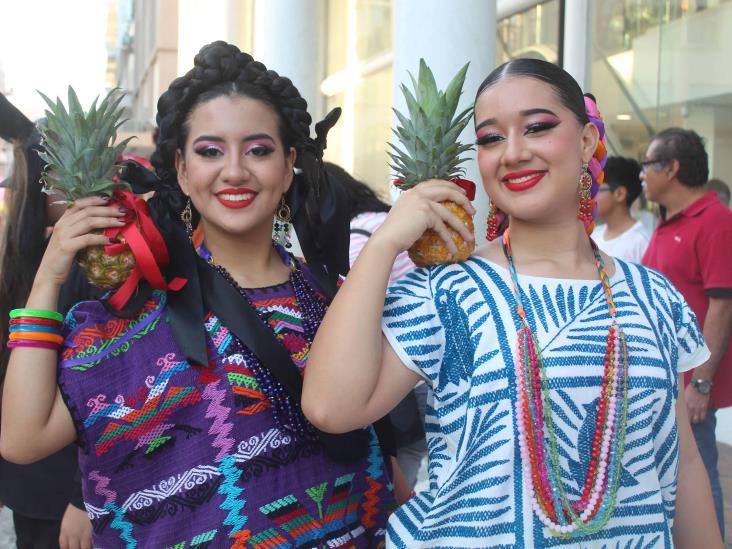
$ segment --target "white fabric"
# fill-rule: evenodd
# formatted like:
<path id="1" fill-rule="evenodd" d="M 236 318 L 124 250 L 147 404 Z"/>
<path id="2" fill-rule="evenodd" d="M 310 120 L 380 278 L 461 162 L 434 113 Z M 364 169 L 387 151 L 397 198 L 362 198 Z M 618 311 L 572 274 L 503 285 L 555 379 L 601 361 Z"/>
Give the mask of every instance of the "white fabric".
<path id="1" fill-rule="evenodd" d="M 637 221 L 635 224 L 623 233 L 616 237 L 608 240 L 605 239 L 605 234 L 607 229 L 607 225 L 601 225 L 595 228 L 592 234 L 592 237 L 600 249 L 609 255 L 633 263 L 640 263 L 650 241 L 650 234 L 641 222 Z"/>
<path id="2" fill-rule="evenodd" d="M 619 321 L 628 339 L 630 380 L 628 419 L 616 509 L 604 529 L 595 535 L 566 539 L 552 537 L 532 513 L 522 475 L 514 413 L 515 393 L 514 363 L 518 329 L 513 290 L 508 270 L 476 257 L 462 263 L 412 271 L 388 292 L 383 321 L 383 332 L 404 364 L 422 376 L 432 389 L 428 397 L 426 420 L 429 454 L 429 487 L 398 509 L 389 520 L 388 546 L 408 549 L 429 548 L 524 547 L 672 547 L 671 530 L 675 510 L 678 452 L 675 405 L 678 394 L 678 373 L 702 364 L 710 356 L 692 311 L 665 277 L 645 267 L 616 260 L 616 272 L 610 280 Z M 602 286 L 597 280 L 561 280 L 518 275 L 528 320 L 538 339 L 547 368 L 564 485 L 574 501 L 587 470 L 603 368 L 605 345 L 610 318 Z"/>

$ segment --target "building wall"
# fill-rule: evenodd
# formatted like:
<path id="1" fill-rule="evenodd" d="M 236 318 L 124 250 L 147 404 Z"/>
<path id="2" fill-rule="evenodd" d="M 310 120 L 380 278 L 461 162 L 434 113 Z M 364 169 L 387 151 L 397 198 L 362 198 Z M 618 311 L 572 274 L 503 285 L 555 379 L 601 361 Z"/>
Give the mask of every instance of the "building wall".
<path id="1" fill-rule="evenodd" d="M 597 97 L 608 127 L 611 154 L 639 157 L 653 133 L 671 125 L 695 128 L 707 140 L 713 176 L 732 181 L 732 155 L 726 154 L 732 144 L 732 74 L 723 68 L 732 51 L 732 0 L 618 0 L 611 2 L 586 0 L 591 23 L 565 12 L 577 2 L 567 2 L 563 20 L 559 0 L 534 1 L 500 0 L 492 21 L 481 13 L 485 3 L 462 0 L 446 6 L 447 21 L 434 17 L 435 7 L 416 0 L 134 0 L 133 63 L 120 63 L 119 74 L 129 74 L 123 85 L 135 91 L 132 110 L 133 128 L 149 128 L 154 122 L 156 100 L 172 79 L 190 69 L 193 55 L 202 45 L 215 39 L 228 40 L 293 80 L 307 100 L 315 120 L 337 105 L 344 110 L 341 120 L 332 131 L 326 158 L 338 163 L 378 189 L 386 193 L 390 176 L 385 144 L 392 139 L 392 108 L 401 101 L 396 85 L 407 80 L 406 69 L 414 70 L 418 56 L 432 57 L 434 63 L 458 68 L 466 59 L 485 68 L 518 56 L 540 57 L 555 62 L 582 64 L 582 55 L 568 38 L 585 35 L 586 85 Z M 468 45 L 457 57 L 451 46 L 464 30 L 474 27 L 495 33 L 494 45 Z M 419 52 L 411 48 L 432 21 L 436 31 Z M 407 18 L 395 18 L 395 13 L 414 8 Z M 569 43 L 572 57 L 564 54 Z M 409 66 L 407 55 L 415 58 Z"/>
<path id="2" fill-rule="evenodd" d="M 732 180 L 732 157 L 729 153 L 732 142 L 732 75 L 725 69 L 732 54 L 732 2 L 725 0 L 699 2 L 691 1 L 649 0 L 634 2 L 624 0 L 614 3 L 601 3 L 594 20 L 595 45 L 592 52 L 592 89 L 598 96 L 608 129 L 611 153 L 634 157 L 642 156 L 652 134 L 672 125 L 696 130 L 706 140 L 710 161 L 710 177 L 718 177 L 730 184 Z"/>

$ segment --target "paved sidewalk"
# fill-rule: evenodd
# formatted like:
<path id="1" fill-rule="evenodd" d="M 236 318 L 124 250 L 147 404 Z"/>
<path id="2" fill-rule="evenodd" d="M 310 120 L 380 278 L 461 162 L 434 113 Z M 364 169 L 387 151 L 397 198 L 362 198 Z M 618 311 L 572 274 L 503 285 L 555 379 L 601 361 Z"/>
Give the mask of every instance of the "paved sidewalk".
<path id="1" fill-rule="evenodd" d="M 3 507 L 0 511 L 0 549 L 15 549 L 15 538 L 12 520 L 12 513 L 7 507 Z"/>

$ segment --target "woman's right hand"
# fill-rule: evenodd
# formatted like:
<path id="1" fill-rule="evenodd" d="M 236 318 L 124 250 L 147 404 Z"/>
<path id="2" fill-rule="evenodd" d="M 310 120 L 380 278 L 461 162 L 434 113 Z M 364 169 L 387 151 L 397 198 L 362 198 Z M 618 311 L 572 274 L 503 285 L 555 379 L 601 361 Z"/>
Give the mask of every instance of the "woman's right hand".
<path id="1" fill-rule="evenodd" d="M 41 281 L 52 286 L 61 287 L 68 277 L 76 254 L 81 250 L 89 246 L 106 245 L 111 243 L 110 239 L 103 235 L 95 232 L 111 227 L 122 227 L 126 224 L 122 219 L 126 213 L 117 206 L 112 207 L 108 206 L 109 199 L 102 197 L 88 197 L 77 201 L 70 207 L 66 211 L 55 225 L 44 255 L 36 275 L 36 282 Z"/>
<path id="2" fill-rule="evenodd" d="M 419 184 L 401 194 L 383 224 L 374 233 L 370 240 L 376 240 L 390 243 L 396 253 L 406 250 L 429 229 L 433 230 L 442 238 L 451 254 L 455 254 L 457 249 L 447 227 L 456 230 L 467 241 L 473 240 L 473 235 L 460 219 L 439 203 L 445 201 L 452 201 L 463 207 L 470 216 L 474 215 L 475 211 L 464 190 L 452 182 L 441 180 L 430 180 Z"/>

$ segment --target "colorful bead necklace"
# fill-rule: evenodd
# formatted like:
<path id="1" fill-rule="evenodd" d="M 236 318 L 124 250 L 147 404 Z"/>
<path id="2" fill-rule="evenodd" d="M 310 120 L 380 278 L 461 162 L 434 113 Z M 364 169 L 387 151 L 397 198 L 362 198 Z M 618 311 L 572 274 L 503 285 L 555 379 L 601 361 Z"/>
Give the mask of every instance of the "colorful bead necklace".
<path id="1" fill-rule="evenodd" d="M 255 354 L 232 335 L 237 349 L 243 356 L 247 365 L 254 375 L 262 391 L 272 405 L 272 411 L 275 424 L 287 431 L 297 434 L 310 440 L 319 440 L 318 432 L 304 416 L 299 402 L 293 399 L 269 368 L 263 365 Z M 307 282 L 295 259 L 280 246 L 272 243 L 276 250 L 284 262 L 290 266 L 289 284 L 291 285 L 297 305 L 301 312 L 303 328 L 307 341 L 311 344 L 326 312 L 325 304 Z M 267 328 L 271 329 L 269 322 L 259 309 L 253 304 L 248 290 L 241 287 L 226 269 L 215 262 L 212 255 L 203 242 L 197 250 L 200 256 L 206 261 L 249 302 Z"/>
<path id="2" fill-rule="evenodd" d="M 515 411 L 524 481 L 532 508 L 538 519 L 557 537 L 571 537 L 579 533 L 587 535 L 600 531 L 612 515 L 615 507 L 620 480 L 627 420 L 628 364 L 628 352 L 625 334 L 617 321 L 610 283 L 602 257 L 595 243 L 591 241 L 611 320 L 608 332 L 604 361 L 604 371 L 589 465 L 579 501 L 570 501 L 561 476 L 561 466 L 552 412 L 549 381 L 539 343 L 527 320 L 511 250 L 508 230 L 503 234 L 503 247 L 512 279 L 519 321 L 518 348 L 515 361 L 516 389 Z"/>

